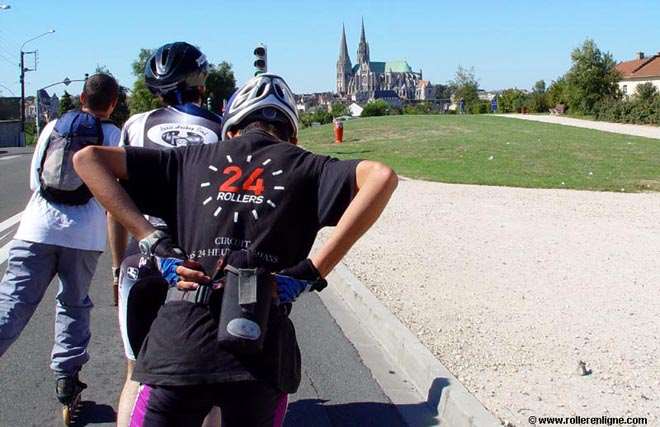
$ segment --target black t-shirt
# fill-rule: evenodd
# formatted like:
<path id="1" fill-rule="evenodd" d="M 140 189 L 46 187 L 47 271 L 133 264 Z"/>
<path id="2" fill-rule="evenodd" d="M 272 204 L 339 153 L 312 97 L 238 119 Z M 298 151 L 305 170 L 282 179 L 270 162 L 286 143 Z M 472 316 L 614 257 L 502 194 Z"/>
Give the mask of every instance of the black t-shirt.
<path id="1" fill-rule="evenodd" d="M 343 161 L 310 153 L 292 144 L 280 142 L 264 131 L 254 129 L 228 142 L 163 150 L 152 150 L 127 147 L 127 166 L 129 179 L 123 184 L 143 213 L 163 218 L 179 243 L 190 257 L 200 262 L 208 274 L 212 273 L 219 258 L 230 250 L 250 249 L 272 272 L 293 265 L 307 257 L 318 232 L 323 226 L 335 226 L 356 192 L 355 173 L 357 161 Z M 299 354 L 292 323 L 278 310 L 272 310 L 263 352 L 258 356 L 240 358 L 221 349 L 217 342 L 217 312 L 186 302 L 171 302 L 162 307 L 139 354 L 134 374 L 134 380 L 153 385 L 183 385 L 245 380 L 257 378 L 267 380 L 285 392 L 294 392 L 300 380 Z"/>

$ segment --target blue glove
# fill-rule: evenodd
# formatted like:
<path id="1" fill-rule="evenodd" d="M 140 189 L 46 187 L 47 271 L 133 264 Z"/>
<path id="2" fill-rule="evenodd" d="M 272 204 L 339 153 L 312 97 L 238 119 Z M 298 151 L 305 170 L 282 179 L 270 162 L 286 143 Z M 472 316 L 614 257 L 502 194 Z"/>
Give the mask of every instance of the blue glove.
<path id="1" fill-rule="evenodd" d="M 183 259 L 171 257 L 164 258 L 156 257 L 156 260 L 158 268 L 166 282 L 171 286 L 176 286 L 177 282 L 179 281 L 179 277 L 176 271 L 176 268 L 184 263 Z"/>
<path id="2" fill-rule="evenodd" d="M 170 286 L 175 286 L 179 280 L 179 276 L 176 272 L 176 268 L 184 263 L 186 259 L 186 256 L 184 251 L 174 243 L 170 236 L 164 235 L 158 240 L 157 240 L 151 249 L 151 252 L 154 256 L 157 266 L 163 277 Z"/>
<path id="3" fill-rule="evenodd" d="M 278 295 L 280 303 L 290 303 L 296 300 L 297 297 L 304 292 L 310 289 L 311 283 L 306 281 L 297 279 L 279 274 L 275 274 L 274 276 L 277 287 Z"/>
<path id="4" fill-rule="evenodd" d="M 275 282 L 276 282 L 279 300 L 282 304 L 294 302 L 298 296 L 304 292 L 313 290 L 320 291 L 328 285 L 325 279 L 321 278 L 319 272 L 310 260 L 307 259 L 274 275 Z"/>

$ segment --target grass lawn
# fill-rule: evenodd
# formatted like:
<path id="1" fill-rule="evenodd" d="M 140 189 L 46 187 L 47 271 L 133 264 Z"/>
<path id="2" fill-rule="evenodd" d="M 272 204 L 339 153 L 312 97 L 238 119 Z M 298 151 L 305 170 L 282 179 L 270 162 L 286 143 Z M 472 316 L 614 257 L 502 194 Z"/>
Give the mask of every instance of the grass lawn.
<path id="1" fill-rule="evenodd" d="M 421 179 L 444 182 L 542 188 L 563 188 L 595 190 L 637 192 L 642 191 L 660 191 L 660 140 L 622 135 L 566 126 L 482 115 L 408 115 L 365 118 L 345 122 L 344 144 L 333 144 L 333 125 L 303 129 L 300 134 L 301 144 L 309 150 L 346 159 L 357 158 L 379 160 L 391 166 L 401 175 Z"/>

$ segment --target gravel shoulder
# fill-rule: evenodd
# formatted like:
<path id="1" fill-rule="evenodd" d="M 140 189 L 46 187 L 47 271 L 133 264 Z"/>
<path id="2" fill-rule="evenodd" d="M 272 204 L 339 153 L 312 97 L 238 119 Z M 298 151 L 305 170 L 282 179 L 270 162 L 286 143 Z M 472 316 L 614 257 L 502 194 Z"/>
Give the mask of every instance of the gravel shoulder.
<path id="1" fill-rule="evenodd" d="M 351 270 L 388 307 L 491 412 L 517 426 L 528 425 L 528 416 L 648 416 L 650 426 L 660 423 L 660 267 L 660 223 L 660 193 L 629 194 L 456 185 L 402 179 L 394 197 L 376 226 L 360 240 L 344 261 Z M 580 362 L 584 362 L 589 375 L 581 375 Z"/>

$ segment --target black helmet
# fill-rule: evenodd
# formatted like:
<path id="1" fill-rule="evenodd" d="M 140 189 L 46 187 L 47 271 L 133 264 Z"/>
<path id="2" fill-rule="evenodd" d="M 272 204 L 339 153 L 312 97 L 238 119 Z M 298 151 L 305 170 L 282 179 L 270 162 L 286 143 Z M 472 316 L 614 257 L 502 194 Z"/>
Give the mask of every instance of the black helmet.
<path id="1" fill-rule="evenodd" d="M 206 57 L 199 49 L 185 42 L 177 42 L 164 45 L 155 51 L 146 63 L 145 70 L 145 81 L 147 86 L 154 95 L 163 95 L 174 90 L 204 85 L 208 72 L 208 63 Z"/>

